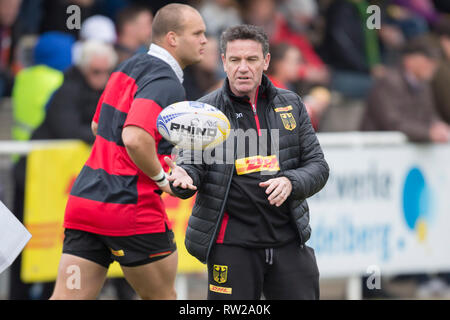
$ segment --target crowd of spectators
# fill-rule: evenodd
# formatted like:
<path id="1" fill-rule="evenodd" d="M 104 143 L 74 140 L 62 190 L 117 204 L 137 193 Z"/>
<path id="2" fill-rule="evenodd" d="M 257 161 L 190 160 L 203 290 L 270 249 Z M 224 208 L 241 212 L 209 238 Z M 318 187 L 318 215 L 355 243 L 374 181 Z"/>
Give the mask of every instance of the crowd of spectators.
<path id="1" fill-rule="evenodd" d="M 365 130 L 396 130 L 404 132 L 412 141 L 445 142 L 449 140 L 450 97 L 446 89 L 447 79 L 450 75 L 450 7 L 446 1 L 438 0 L 403 1 L 398 0 L 192 0 L 181 1 L 197 7 L 203 16 L 207 27 L 209 42 L 204 63 L 187 69 L 185 85 L 189 99 L 195 99 L 219 86 L 224 76 L 219 56 L 218 39 L 225 28 L 242 23 L 261 25 L 269 35 L 271 43 L 272 65 L 268 72 L 275 85 L 297 91 L 302 97 L 317 131 L 327 130 L 320 120 L 330 107 L 336 107 L 331 92 L 344 97 L 343 104 L 350 99 L 360 100 L 368 106 L 359 127 Z M 113 47 L 119 63 L 136 53 L 147 52 L 151 38 L 151 26 L 153 14 L 168 1 L 120 0 L 0 0 L 0 97 L 12 95 L 15 112 L 13 138 L 28 139 L 33 131 L 44 120 L 45 106 L 54 90 L 61 85 L 62 74 L 72 65 L 77 65 L 83 43 L 93 41 Z M 418 106 L 424 113 L 409 112 L 417 118 L 405 117 L 401 105 L 404 90 L 409 88 L 420 95 L 430 89 L 425 107 Z M 431 75 L 424 80 L 405 65 L 411 55 L 423 55 L 435 62 L 436 66 L 427 65 Z M 424 50 L 418 49 L 413 53 L 405 54 L 404 48 L 418 38 L 422 38 L 421 46 L 428 49 L 434 48 L 436 52 L 431 58 Z M 66 9 L 73 5 L 78 5 L 80 28 L 70 28 L 67 22 L 72 12 Z M 24 84 L 23 78 L 35 80 L 43 76 L 40 86 L 45 87 L 34 98 L 31 87 Z M 23 96 L 37 100 L 26 102 L 34 107 L 33 116 L 22 119 Z M 385 100 L 387 83 L 392 79 L 393 68 L 403 82 L 389 88 L 389 97 Z M 389 112 L 385 113 L 379 105 L 387 105 Z M 396 114 L 403 114 L 402 121 L 397 121 Z M 411 125 L 419 121 L 421 126 Z M 375 11 L 370 5 L 378 6 Z"/>
<path id="2" fill-rule="evenodd" d="M 319 131 L 328 131 L 322 120 L 323 116 L 333 108 L 345 108 L 345 103 L 351 100 L 360 101 L 366 108 L 358 127 L 362 130 L 379 131 L 401 131 L 413 142 L 446 143 L 450 141 L 450 91 L 447 86 L 450 82 L 450 2 L 445 0 L 200 0 L 180 1 L 197 7 L 207 26 L 208 43 L 203 62 L 186 69 L 184 83 L 188 99 L 194 100 L 220 86 L 225 76 L 219 54 L 219 36 L 227 27 L 243 23 L 261 25 L 269 36 L 271 44 L 271 63 L 267 74 L 276 86 L 293 90 L 302 97 L 315 129 Z M 110 74 L 116 65 L 135 54 L 147 52 L 151 39 L 153 13 L 170 1 L 120 0 L 0 0 L 0 99 L 10 96 L 13 108 L 13 125 L 12 136 L 15 140 L 77 138 L 92 144 L 93 139 L 89 127 L 97 102 Z M 74 12 L 66 10 L 73 5 L 78 5 L 80 28 L 73 28 L 66 23 Z M 0 119 L 0 127 L 3 122 L 12 120 Z"/>
<path id="3" fill-rule="evenodd" d="M 357 127 L 363 130 L 379 130 L 402 131 L 414 142 L 445 142 L 449 140 L 450 97 L 446 86 L 450 71 L 450 5 L 444 0 L 192 0 L 182 1 L 198 8 L 205 20 L 209 42 L 204 62 L 187 69 L 185 85 L 189 99 L 196 99 L 221 85 L 224 75 L 219 55 L 218 38 L 227 27 L 242 23 L 256 24 L 263 27 L 270 37 L 272 61 L 268 74 L 276 85 L 298 92 L 303 98 L 316 130 L 328 131 L 321 118 L 332 108 L 337 108 L 352 100 L 360 101 L 368 108 Z M 14 107 L 14 139 L 28 139 L 33 131 L 44 121 L 45 107 L 51 95 L 61 84 L 63 74 L 80 59 L 83 42 L 95 41 L 114 48 L 117 64 L 135 54 L 146 52 L 151 40 L 151 26 L 153 14 L 169 1 L 120 0 L 0 0 L 0 97 L 11 96 Z M 412 55 L 421 55 L 435 62 L 425 66 L 430 72 L 429 77 L 422 78 L 406 66 Z M 412 95 L 430 91 L 425 104 L 419 106 L 419 115 L 402 99 L 404 91 L 410 89 Z M 68 20 L 73 12 L 67 9 L 73 4 L 79 7 L 79 28 L 69 27 Z M 406 54 L 404 49 L 418 38 L 422 38 L 420 48 Z M 23 105 L 29 105 L 27 112 L 33 107 L 32 115 L 24 118 Z M 399 78 L 396 85 L 388 86 L 395 72 Z M 26 84 L 39 79 L 46 79 L 39 82 L 39 89 Z M 408 108 L 411 118 L 404 113 L 402 104 Z M 340 119 L 328 119 L 328 121 L 343 121 Z M 432 57 L 427 53 L 435 49 Z M 385 99 L 387 86 L 390 92 Z M 344 99 L 333 99 L 336 95 Z M 402 119 L 395 118 L 401 113 Z"/>

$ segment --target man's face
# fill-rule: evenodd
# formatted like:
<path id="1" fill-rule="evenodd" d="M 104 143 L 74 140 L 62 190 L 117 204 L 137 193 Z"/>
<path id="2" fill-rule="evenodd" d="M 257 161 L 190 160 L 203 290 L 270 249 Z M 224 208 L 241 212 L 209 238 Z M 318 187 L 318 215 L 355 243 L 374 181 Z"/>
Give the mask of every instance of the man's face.
<path id="1" fill-rule="evenodd" d="M 430 58 L 423 55 L 419 54 L 415 55 L 415 61 L 414 65 L 415 73 L 418 78 L 423 81 L 430 81 L 432 78 L 436 70 L 437 65 L 436 61 Z"/>
<path id="2" fill-rule="evenodd" d="M 204 53 L 202 61 L 200 62 L 198 66 L 202 69 L 210 72 L 214 72 L 217 70 L 219 53 L 218 42 L 215 37 L 209 37 L 206 45 L 204 49 Z"/>
<path id="3" fill-rule="evenodd" d="M 264 57 L 261 43 L 253 40 L 235 40 L 227 43 L 225 55 L 222 54 L 222 59 L 224 66 L 224 71 L 226 72 L 232 92 L 239 96 L 247 95 L 250 96 L 254 93 L 261 82 L 263 72 L 267 70 L 270 60 L 270 54 L 268 54 Z"/>
<path id="4" fill-rule="evenodd" d="M 206 27 L 202 18 L 198 12 L 188 10 L 190 11 L 185 12 L 184 20 L 185 20 L 183 31 L 176 35 L 177 43 L 176 53 L 183 67 L 200 62 L 202 60 L 207 40 L 205 36 Z"/>
<path id="5" fill-rule="evenodd" d="M 441 46 L 444 52 L 446 60 L 450 60 L 450 36 L 444 35 L 440 37 L 440 40 Z"/>
<path id="6" fill-rule="evenodd" d="M 286 52 L 284 59 L 281 61 L 280 65 L 281 71 L 287 80 L 288 81 L 293 82 L 299 80 L 298 71 L 301 66 L 302 61 L 302 57 L 300 51 L 295 47 L 290 47 Z"/>
<path id="7" fill-rule="evenodd" d="M 0 25 L 2 26 L 9 27 L 13 25 L 18 15 L 20 8 L 21 2 L 23 1 L 19 0 L 0 0 Z"/>
<path id="8" fill-rule="evenodd" d="M 95 90 L 103 90 L 108 80 L 109 76 L 111 72 L 110 60 L 106 57 L 100 56 L 94 56 L 87 67 L 83 72 L 90 87 Z"/>
<path id="9" fill-rule="evenodd" d="M 148 45 L 151 43 L 152 27 L 152 17 L 151 13 L 147 11 L 144 11 L 138 15 L 135 21 L 134 26 L 136 34 L 139 38 L 139 42 L 143 45 Z"/>

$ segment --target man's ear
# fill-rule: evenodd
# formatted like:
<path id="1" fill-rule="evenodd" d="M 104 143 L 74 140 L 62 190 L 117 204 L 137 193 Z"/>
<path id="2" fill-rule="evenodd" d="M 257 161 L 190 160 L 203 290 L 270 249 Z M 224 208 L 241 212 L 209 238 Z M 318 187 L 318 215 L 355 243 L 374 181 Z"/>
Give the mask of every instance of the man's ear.
<path id="1" fill-rule="evenodd" d="M 223 63 L 224 72 L 226 72 L 226 67 L 225 69 L 226 62 L 226 58 L 224 54 L 221 54 L 222 63 Z"/>
<path id="2" fill-rule="evenodd" d="M 264 71 L 267 71 L 269 66 L 271 55 L 270 57 L 270 53 L 267 53 L 266 57 L 264 59 Z"/>
<path id="3" fill-rule="evenodd" d="M 171 31 L 166 34 L 166 40 L 168 44 L 172 47 L 176 47 L 178 43 L 178 37 L 176 33 L 172 31 Z"/>

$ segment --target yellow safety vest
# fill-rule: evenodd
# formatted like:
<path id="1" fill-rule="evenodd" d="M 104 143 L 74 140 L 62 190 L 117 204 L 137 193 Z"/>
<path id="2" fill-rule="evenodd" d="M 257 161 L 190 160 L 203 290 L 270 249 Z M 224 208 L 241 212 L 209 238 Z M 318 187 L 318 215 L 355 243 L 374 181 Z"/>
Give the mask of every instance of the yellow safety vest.
<path id="1" fill-rule="evenodd" d="M 62 72 L 44 65 L 37 65 L 20 71 L 16 76 L 12 94 L 13 110 L 13 118 L 14 122 L 12 130 L 12 138 L 15 140 L 29 140 L 33 131 L 42 123 L 45 117 L 45 107 L 54 91 L 62 85 L 64 77 Z"/>

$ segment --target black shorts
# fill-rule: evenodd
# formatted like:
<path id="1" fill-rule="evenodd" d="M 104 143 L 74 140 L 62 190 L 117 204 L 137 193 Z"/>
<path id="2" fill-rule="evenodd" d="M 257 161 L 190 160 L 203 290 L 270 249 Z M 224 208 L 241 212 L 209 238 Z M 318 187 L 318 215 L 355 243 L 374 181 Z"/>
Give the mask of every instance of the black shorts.
<path id="1" fill-rule="evenodd" d="M 117 261 L 120 265 L 128 267 L 139 266 L 153 262 L 168 256 L 176 250 L 176 245 L 173 232 L 166 228 L 166 231 L 161 233 L 143 234 L 128 236 L 108 236 L 100 235 L 84 231 L 72 229 L 65 229 L 65 236 L 63 244 L 63 253 L 74 255 L 94 262 L 106 268 L 114 261 Z"/>
<path id="2" fill-rule="evenodd" d="M 301 246 L 295 241 L 281 247 L 262 249 L 256 249 L 220 244 L 216 244 L 212 250 L 208 265 L 208 300 L 260 300 L 262 293 L 266 299 L 298 300 L 302 299 L 311 300 L 319 299 L 319 273 L 313 248 Z"/>

